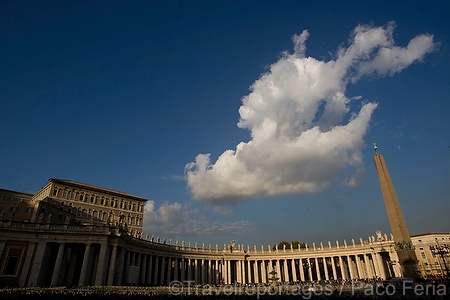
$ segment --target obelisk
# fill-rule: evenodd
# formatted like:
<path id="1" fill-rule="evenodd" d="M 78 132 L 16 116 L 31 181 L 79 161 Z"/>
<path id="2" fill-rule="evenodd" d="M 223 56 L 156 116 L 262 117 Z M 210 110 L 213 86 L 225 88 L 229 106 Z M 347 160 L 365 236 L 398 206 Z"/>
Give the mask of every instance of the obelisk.
<path id="1" fill-rule="evenodd" d="M 417 277 L 415 265 L 417 261 L 414 248 L 412 244 L 409 232 L 392 182 L 383 156 L 378 153 L 376 144 L 373 140 L 373 144 L 375 152 L 374 160 L 385 204 L 395 244 L 395 248 L 399 259 L 399 263 L 401 267 L 404 277 L 410 277 L 414 278 Z"/>

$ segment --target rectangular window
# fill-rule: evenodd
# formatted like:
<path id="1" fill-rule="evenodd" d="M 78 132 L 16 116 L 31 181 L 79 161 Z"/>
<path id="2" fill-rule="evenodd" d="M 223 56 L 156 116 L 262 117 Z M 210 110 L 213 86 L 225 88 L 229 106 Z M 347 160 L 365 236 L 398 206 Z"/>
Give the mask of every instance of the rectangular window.
<path id="1" fill-rule="evenodd" d="M 79 200 L 82 201 L 83 200 L 83 196 L 85 195 L 81 194 L 79 197 Z"/>
<path id="2" fill-rule="evenodd" d="M 15 275 L 17 267 L 18 261 L 19 258 L 14 256 L 10 256 L 9 258 L 8 256 L 8 260 L 5 267 L 3 274 L 6 275 Z"/>
<path id="3" fill-rule="evenodd" d="M 426 257 L 425 252 L 421 252 L 422 259 L 426 259 Z"/>
<path id="4" fill-rule="evenodd" d="M 53 196 L 56 196 L 57 194 L 57 189 L 54 189 L 53 192 Z"/>
<path id="5" fill-rule="evenodd" d="M 32 213 L 33 209 L 33 207 L 27 207 L 26 206 L 25 213 L 29 213 L 27 214 Z"/>
<path id="6" fill-rule="evenodd" d="M 94 201 L 94 197 L 92 195 L 90 201 L 92 204 Z"/>

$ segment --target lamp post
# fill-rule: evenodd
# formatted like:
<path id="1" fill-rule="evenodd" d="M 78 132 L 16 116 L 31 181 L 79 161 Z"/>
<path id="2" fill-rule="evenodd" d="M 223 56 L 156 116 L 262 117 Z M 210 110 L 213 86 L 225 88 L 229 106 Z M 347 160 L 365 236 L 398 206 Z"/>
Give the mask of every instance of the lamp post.
<path id="1" fill-rule="evenodd" d="M 446 244 L 444 244 L 440 245 L 438 239 L 439 238 L 435 238 L 436 244 L 436 246 L 430 246 L 430 249 L 433 254 L 438 254 L 441 256 L 444 266 L 445 269 L 444 280 L 448 283 L 449 272 L 445 257 L 445 254 L 449 253 L 450 249 L 450 245 Z"/>

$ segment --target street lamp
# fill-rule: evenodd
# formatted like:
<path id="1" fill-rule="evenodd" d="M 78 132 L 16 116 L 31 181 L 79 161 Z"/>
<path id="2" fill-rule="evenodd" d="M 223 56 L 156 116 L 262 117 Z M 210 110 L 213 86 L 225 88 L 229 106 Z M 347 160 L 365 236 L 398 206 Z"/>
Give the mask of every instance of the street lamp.
<path id="1" fill-rule="evenodd" d="M 445 270 L 444 278 L 447 282 L 448 281 L 449 273 L 448 267 L 446 263 L 445 254 L 449 253 L 450 249 L 450 245 L 444 244 L 440 245 L 438 239 L 439 238 L 435 238 L 436 244 L 436 246 L 430 246 L 430 249 L 433 254 L 439 254 L 441 257 L 444 264 Z"/>

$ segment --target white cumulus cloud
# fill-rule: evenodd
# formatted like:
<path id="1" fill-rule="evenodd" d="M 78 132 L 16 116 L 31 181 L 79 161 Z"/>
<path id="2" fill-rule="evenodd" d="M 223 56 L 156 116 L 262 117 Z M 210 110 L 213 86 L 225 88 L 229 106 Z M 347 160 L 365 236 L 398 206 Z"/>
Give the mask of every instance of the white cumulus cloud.
<path id="1" fill-rule="evenodd" d="M 364 179 L 365 170 L 363 166 L 361 149 L 365 146 L 363 139 L 373 112 L 378 104 L 367 102 L 360 102 L 359 111 L 350 111 L 350 103 L 361 97 L 350 99 L 345 95 L 347 84 L 357 81 L 366 76 L 375 74 L 379 76 L 394 75 L 436 48 L 432 35 L 426 34 L 417 36 L 410 41 L 407 47 L 396 46 L 393 37 L 395 23 L 391 22 L 381 27 L 359 25 L 353 31 L 347 48 L 340 48 L 334 60 L 322 61 L 306 56 L 306 44 L 309 34 L 306 30 L 300 35 L 293 35 L 294 53 L 285 53 L 277 62 L 250 87 L 251 93 L 242 99 L 242 105 L 239 109 L 240 119 L 237 126 L 251 131 L 251 141 L 238 143 L 235 150 L 227 150 L 220 155 L 215 163 L 211 163 L 210 154 L 200 154 L 185 167 L 185 176 L 188 186 L 196 199 L 215 204 L 235 203 L 265 194 L 270 195 L 295 193 L 299 194 L 319 191 L 329 186 L 344 169 L 348 176 L 341 181 L 348 186 L 359 186 Z"/>

